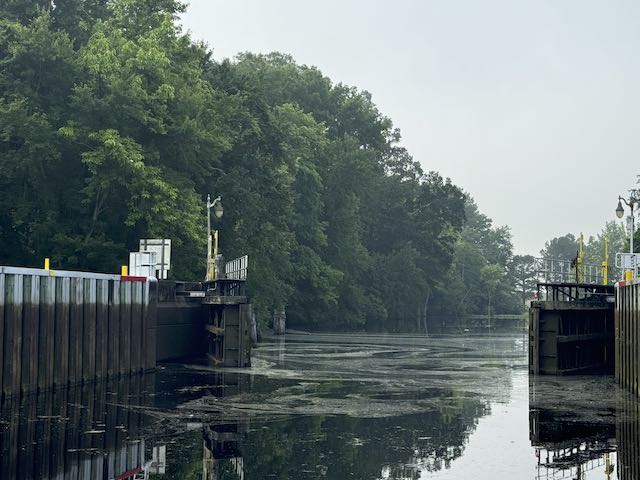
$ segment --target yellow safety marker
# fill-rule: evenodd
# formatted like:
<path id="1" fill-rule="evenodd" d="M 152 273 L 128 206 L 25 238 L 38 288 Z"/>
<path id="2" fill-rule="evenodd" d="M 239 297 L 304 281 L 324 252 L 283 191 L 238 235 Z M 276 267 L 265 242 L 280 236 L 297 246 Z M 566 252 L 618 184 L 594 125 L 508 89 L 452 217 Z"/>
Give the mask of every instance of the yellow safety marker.
<path id="1" fill-rule="evenodd" d="M 585 255 L 584 250 L 584 238 L 583 233 L 580 233 L 579 242 L 579 249 L 578 254 L 576 260 L 576 282 L 580 284 L 584 282 L 584 259 Z"/>
<path id="2" fill-rule="evenodd" d="M 608 250 L 608 239 L 605 235 L 604 240 L 605 247 L 604 252 L 604 259 L 601 265 L 603 270 L 603 284 L 607 286 L 609 282 L 608 279 L 609 268 L 608 255 L 609 255 Z"/>
<path id="3" fill-rule="evenodd" d="M 128 266 L 126 265 L 122 265 L 121 268 L 121 276 L 128 276 Z"/>
<path id="4" fill-rule="evenodd" d="M 45 258 L 44 261 L 44 269 L 48 271 L 50 270 L 50 260 L 49 258 Z"/>

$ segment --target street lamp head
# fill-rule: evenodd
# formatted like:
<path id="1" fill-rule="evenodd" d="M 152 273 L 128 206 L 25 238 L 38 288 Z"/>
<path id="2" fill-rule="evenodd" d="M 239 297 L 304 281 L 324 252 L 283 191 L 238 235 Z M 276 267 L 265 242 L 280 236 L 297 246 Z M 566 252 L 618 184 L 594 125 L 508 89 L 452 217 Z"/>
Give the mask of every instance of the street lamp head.
<path id="1" fill-rule="evenodd" d="M 223 207 L 220 200 L 219 199 L 214 208 L 214 213 L 216 217 L 216 218 L 220 219 L 223 215 Z"/>
<path id="2" fill-rule="evenodd" d="M 621 200 L 619 200 L 618 205 L 615 211 L 616 213 L 617 218 L 622 219 L 622 218 L 624 214 L 624 210 L 622 205 Z"/>

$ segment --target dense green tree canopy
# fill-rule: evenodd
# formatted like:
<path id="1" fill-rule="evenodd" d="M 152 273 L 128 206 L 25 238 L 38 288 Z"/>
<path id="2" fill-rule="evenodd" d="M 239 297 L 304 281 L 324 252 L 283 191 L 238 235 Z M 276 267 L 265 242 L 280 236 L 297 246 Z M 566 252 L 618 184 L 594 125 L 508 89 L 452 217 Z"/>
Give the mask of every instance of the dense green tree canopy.
<path id="1" fill-rule="evenodd" d="M 397 330 L 415 328 L 432 298 L 445 310 L 457 308 L 461 298 L 469 298 L 466 311 L 487 311 L 486 291 L 492 298 L 489 310 L 510 308 L 508 281 L 511 244 L 508 228 L 494 227 L 462 190 L 435 172 L 425 172 L 400 144 L 400 133 L 376 107 L 369 93 L 330 80 L 315 68 L 297 64 L 291 57 L 277 53 L 266 55 L 243 54 L 234 60 L 214 61 L 208 48 L 183 33 L 176 19 L 184 4 L 173 0 L 68 0 L 52 2 L 4 2 L 0 9 L 0 263 L 38 266 L 47 255 L 55 268 L 117 271 L 140 238 L 165 237 L 174 241 L 172 277 L 191 280 L 203 278 L 206 240 L 204 202 L 208 193 L 222 196 L 226 213 L 220 224 L 222 252 L 229 258 L 245 254 L 250 255 L 250 291 L 263 322 L 274 309 L 286 308 L 290 324 L 318 328 L 335 327 Z"/>

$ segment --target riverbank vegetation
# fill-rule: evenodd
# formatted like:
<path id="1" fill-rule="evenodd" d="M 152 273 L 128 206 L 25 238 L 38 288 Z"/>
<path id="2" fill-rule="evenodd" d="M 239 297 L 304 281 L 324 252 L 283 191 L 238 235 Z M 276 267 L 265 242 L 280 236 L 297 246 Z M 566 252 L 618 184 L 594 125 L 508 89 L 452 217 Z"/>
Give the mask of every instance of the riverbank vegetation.
<path id="1" fill-rule="evenodd" d="M 402 147 L 400 132 L 377 108 L 368 92 L 330 80 L 315 68 L 297 64 L 291 57 L 277 53 L 266 55 L 243 54 L 232 60 L 215 61 L 209 47 L 193 40 L 180 27 L 178 17 L 184 6 L 172 0 L 64 0 L 55 1 L 3 2 L 0 12 L 0 264 L 39 266 L 47 255 L 55 268 L 117 272 L 141 238 L 171 238 L 173 242 L 172 277 L 191 280 L 203 278 L 206 240 L 204 203 L 207 193 L 222 196 L 226 214 L 219 224 L 222 251 L 228 259 L 247 253 L 250 257 L 249 287 L 261 321 L 266 321 L 272 311 L 286 306 L 289 325 L 320 329 L 333 328 L 405 331 L 419 329 L 426 313 L 501 313 L 522 311 L 508 227 L 495 227 L 467 193 L 436 172 L 428 172 Z"/>

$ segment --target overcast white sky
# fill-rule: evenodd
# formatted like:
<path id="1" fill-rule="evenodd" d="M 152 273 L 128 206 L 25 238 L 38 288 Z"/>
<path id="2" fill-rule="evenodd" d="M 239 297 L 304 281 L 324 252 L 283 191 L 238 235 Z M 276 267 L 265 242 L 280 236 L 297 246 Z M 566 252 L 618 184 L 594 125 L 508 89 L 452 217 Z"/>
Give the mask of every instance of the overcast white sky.
<path id="1" fill-rule="evenodd" d="M 448 0 L 427 1 L 327 0 L 310 2 L 302 0 L 192 0 L 182 22 L 195 38 L 207 41 L 218 60 L 245 51 L 263 53 L 278 51 L 291 54 L 299 63 L 317 66 L 330 78 L 371 92 L 375 103 L 403 131 L 403 143 L 426 170 L 436 170 L 472 194 L 485 214 L 512 228 L 516 253 L 537 253 L 549 238 L 570 232 L 596 235 L 606 220 L 613 220 L 617 197 L 635 186 L 640 168 L 640 2 L 608 0 Z"/>

